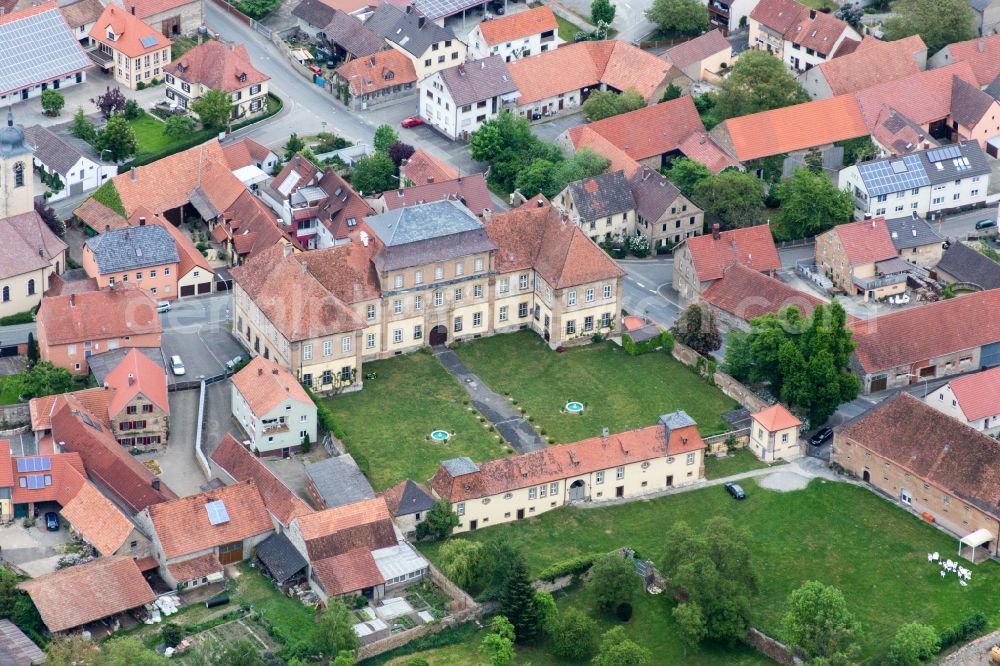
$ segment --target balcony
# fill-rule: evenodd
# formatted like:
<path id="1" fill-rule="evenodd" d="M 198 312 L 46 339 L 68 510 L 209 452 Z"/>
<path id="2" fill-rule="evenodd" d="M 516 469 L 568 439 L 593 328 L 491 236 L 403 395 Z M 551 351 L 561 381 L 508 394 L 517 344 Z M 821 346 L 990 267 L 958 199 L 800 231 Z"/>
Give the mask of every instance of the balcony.
<path id="1" fill-rule="evenodd" d="M 726 18 L 727 22 L 730 15 L 730 6 L 717 2 L 709 2 L 707 6 L 710 14 L 716 14 Z"/>
<path id="2" fill-rule="evenodd" d="M 863 278 L 855 276 L 853 280 L 856 286 L 866 291 L 873 290 L 906 282 L 907 278 L 906 272 L 886 275 L 879 275 L 869 278 Z"/>

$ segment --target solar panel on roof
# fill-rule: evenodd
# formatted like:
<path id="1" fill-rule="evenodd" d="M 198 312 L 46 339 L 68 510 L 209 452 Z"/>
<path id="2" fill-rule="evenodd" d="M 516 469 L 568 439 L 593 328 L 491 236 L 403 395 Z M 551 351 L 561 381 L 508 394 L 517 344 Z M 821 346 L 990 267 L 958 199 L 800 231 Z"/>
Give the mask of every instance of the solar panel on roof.
<path id="1" fill-rule="evenodd" d="M 858 166 L 859 172 L 868 190 L 869 196 L 879 196 L 908 189 L 914 189 L 931 184 L 918 155 L 908 155 L 899 160 L 884 160 L 865 163 Z M 901 171 L 894 164 L 899 163 L 905 168 Z"/>
<path id="2" fill-rule="evenodd" d="M 206 504 L 206 509 L 211 525 L 218 525 L 223 524 L 230 521 L 228 513 L 223 501 L 219 500 L 214 500 Z"/>
<path id="3" fill-rule="evenodd" d="M 905 164 L 902 160 L 898 160 L 890 163 L 893 172 L 897 174 L 903 173 L 907 171 L 907 168 Z"/>
<path id="4" fill-rule="evenodd" d="M 51 458 L 47 457 L 38 457 L 36 458 L 17 458 L 17 472 L 22 473 L 52 470 Z"/>
<path id="5" fill-rule="evenodd" d="M 41 489 L 52 483 L 47 484 L 45 475 L 32 475 L 27 477 L 26 478 L 27 488 L 30 490 L 37 489 Z"/>
<path id="6" fill-rule="evenodd" d="M 929 162 L 938 162 L 948 159 L 961 157 L 961 150 L 959 146 L 955 145 L 950 145 L 927 151 L 926 156 Z"/>
<path id="7" fill-rule="evenodd" d="M 0 95 L 91 67 L 93 64 L 85 54 L 66 24 L 58 9 L 54 8 L 33 15 L 14 19 L 0 25 Z"/>
<path id="8" fill-rule="evenodd" d="M 157 43 L 157 37 L 149 35 L 151 36 L 145 36 L 140 38 L 141 43 L 145 48 L 149 48 L 153 46 Z"/>

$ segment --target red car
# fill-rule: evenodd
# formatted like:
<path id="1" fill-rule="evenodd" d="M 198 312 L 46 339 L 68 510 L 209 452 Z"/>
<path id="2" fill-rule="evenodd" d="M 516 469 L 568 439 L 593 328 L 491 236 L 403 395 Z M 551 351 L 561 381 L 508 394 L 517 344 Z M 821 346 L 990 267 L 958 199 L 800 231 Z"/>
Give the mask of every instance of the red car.
<path id="1" fill-rule="evenodd" d="M 410 128 L 418 126 L 424 124 L 423 119 L 419 117 L 415 117 L 411 116 L 406 118 L 401 122 L 401 126 L 405 128 Z"/>
<path id="2" fill-rule="evenodd" d="M 314 65 L 310 65 L 306 67 L 315 74 L 319 76 L 321 76 L 323 72 L 322 73 L 322 69 L 318 66 Z"/>

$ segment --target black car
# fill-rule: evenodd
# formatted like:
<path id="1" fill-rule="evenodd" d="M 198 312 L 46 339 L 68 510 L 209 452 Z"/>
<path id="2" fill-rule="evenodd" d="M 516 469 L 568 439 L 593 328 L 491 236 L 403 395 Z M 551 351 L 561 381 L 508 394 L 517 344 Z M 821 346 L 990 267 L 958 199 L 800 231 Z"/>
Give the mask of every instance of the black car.
<path id="1" fill-rule="evenodd" d="M 59 531 L 60 525 L 58 517 L 55 512 L 48 512 L 44 515 L 46 528 L 49 531 Z"/>
<path id="2" fill-rule="evenodd" d="M 975 222 L 975 230 L 982 230 L 998 226 L 996 220 L 986 219 Z"/>
<path id="3" fill-rule="evenodd" d="M 833 431 L 831 427 L 827 426 L 822 428 L 812 435 L 809 439 L 810 444 L 814 446 L 820 446 L 826 442 L 832 435 Z"/>
<path id="4" fill-rule="evenodd" d="M 746 494 L 742 488 L 739 484 L 730 482 L 725 484 L 725 489 L 734 499 L 738 500 L 742 500 L 746 498 Z"/>

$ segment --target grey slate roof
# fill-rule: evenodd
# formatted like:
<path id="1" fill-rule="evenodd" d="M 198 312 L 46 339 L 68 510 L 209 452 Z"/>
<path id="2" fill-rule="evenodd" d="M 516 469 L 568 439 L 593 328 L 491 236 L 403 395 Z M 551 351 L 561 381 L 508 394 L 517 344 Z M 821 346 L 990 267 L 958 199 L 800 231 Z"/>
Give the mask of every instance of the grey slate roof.
<path id="1" fill-rule="evenodd" d="M 305 472 L 328 508 L 340 506 L 375 497 L 375 492 L 351 455 L 345 454 L 306 465 Z"/>
<path id="2" fill-rule="evenodd" d="M 319 0 L 302 0 L 292 11 L 292 15 L 303 20 L 303 21 L 311 26 L 322 29 L 331 21 L 336 10 Z"/>
<path id="3" fill-rule="evenodd" d="M 175 241 L 167 230 L 158 225 L 145 225 L 111 230 L 86 240 L 86 246 L 93 252 L 100 273 L 105 274 L 174 262 L 178 262 L 179 258 Z"/>
<path id="4" fill-rule="evenodd" d="M 53 4 L 50 9 L 40 11 L 24 10 L 24 16 L 8 20 L 0 25 L 0 95 L 92 68 L 93 63 L 83 50 L 57 7 Z"/>
<path id="5" fill-rule="evenodd" d="M 584 221 L 591 221 L 617 214 L 623 213 L 635 209 L 636 205 L 630 188 L 623 171 L 620 170 L 569 183 L 568 187 L 580 219 Z"/>
<path id="6" fill-rule="evenodd" d="M 121 347 L 116 349 L 92 355 L 88 360 L 88 366 L 98 385 L 103 385 L 106 378 L 121 362 L 129 352 L 135 349 L 147 357 L 159 366 L 167 373 L 161 348 L 156 347 L 125 348 Z"/>
<path id="7" fill-rule="evenodd" d="M 505 62 L 498 54 L 476 61 L 457 65 L 440 71 L 440 75 L 456 106 L 462 106 L 476 103 L 517 91 L 517 87 L 511 78 Z"/>
<path id="8" fill-rule="evenodd" d="M 335 11 L 333 15 L 323 31 L 326 35 L 327 41 L 340 47 L 355 57 L 369 56 L 388 47 L 384 39 L 369 28 L 359 19 L 343 12 Z"/>
<path id="9" fill-rule="evenodd" d="M 428 511 L 435 505 L 435 499 L 422 489 L 418 484 L 408 478 L 404 483 L 405 484 L 397 506 L 394 512 L 394 516 L 405 516 Z"/>
<path id="10" fill-rule="evenodd" d="M 969 0 L 970 6 L 975 10 L 981 13 L 988 9 L 992 3 L 992 0 Z"/>
<path id="11" fill-rule="evenodd" d="M 422 56 L 434 43 L 456 39 L 453 30 L 439 26 L 416 11 L 407 12 L 395 5 L 384 3 L 377 8 L 365 23 L 373 32 L 396 44 L 414 56 Z"/>
<path id="12" fill-rule="evenodd" d="M 378 271 L 394 270 L 439 261 L 445 261 L 480 252 L 495 250 L 495 246 L 488 236 L 482 224 L 471 211 L 459 202 L 452 200 L 443 200 L 398 209 L 379 215 L 367 217 L 366 222 L 384 245 L 373 260 Z M 439 241 L 448 236 L 447 242 Z"/>
<path id="13" fill-rule="evenodd" d="M 988 94 L 995 99 L 1000 99 L 1000 76 L 997 76 L 986 88 L 984 92 Z"/>
<path id="14" fill-rule="evenodd" d="M 996 100 L 984 91 L 956 76 L 953 76 L 951 101 L 951 119 L 965 127 L 972 128 L 978 123 Z"/>
<path id="15" fill-rule="evenodd" d="M 659 172 L 644 166 L 635 172 L 629 181 L 629 185 L 634 201 L 637 213 L 644 219 L 651 222 L 658 220 L 681 194 L 679 190 Z"/>
<path id="16" fill-rule="evenodd" d="M 1000 288 L 1000 264 L 993 261 L 974 249 L 962 243 L 953 243 L 944 253 L 935 269 L 942 271 L 958 281 L 974 283 L 987 290 Z"/>
<path id="17" fill-rule="evenodd" d="M 10 666 L 30 666 L 36 664 L 41 664 L 46 661 L 46 654 L 15 625 L 7 619 L 1 619 L 0 624 L 0 663 Z"/>
<path id="18" fill-rule="evenodd" d="M 665 428 L 665 441 L 669 443 L 671 432 L 685 427 L 698 425 L 684 410 L 679 410 L 675 412 L 661 416 L 658 421 Z"/>
<path id="19" fill-rule="evenodd" d="M 454 477 L 475 473 L 479 471 L 478 467 L 468 456 L 464 456 L 456 458 L 449 459 L 442 462 L 442 464 L 451 476 Z"/>
<path id="20" fill-rule="evenodd" d="M 921 152 L 919 155 L 931 184 L 937 184 L 973 176 L 991 174 L 991 169 L 985 154 L 976 141 L 957 144 L 951 144 Z"/>
<path id="21" fill-rule="evenodd" d="M 897 250 L 918 247 L 935 243 L 941 243 L 945 240 L 934 231 L 930 224 L 920 217 L 909 216 L 895 219 L 885 220 L 893 243 Z"/>
<path id="22" fill-rule="evenodd" d="M 284 533 L 274 533 L 255 547 L 255 555 L 265 566 L 279 585 L 283 584 L 307 566 L 307 562 Z"/>
<path id="23" fill-rule="evenodd" d="M 35 158 L 47 167 L 64 177 L 77 163 L 80 159 L 85 157 L 96 162 L 93 155 L 85 155 L 80 150 L 49 129 L 38 125 L 25 127 L 24 131 L 27 143 L 33 148 Z"/>

